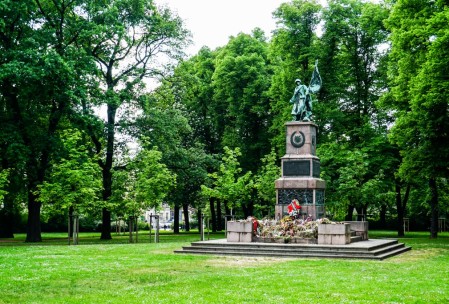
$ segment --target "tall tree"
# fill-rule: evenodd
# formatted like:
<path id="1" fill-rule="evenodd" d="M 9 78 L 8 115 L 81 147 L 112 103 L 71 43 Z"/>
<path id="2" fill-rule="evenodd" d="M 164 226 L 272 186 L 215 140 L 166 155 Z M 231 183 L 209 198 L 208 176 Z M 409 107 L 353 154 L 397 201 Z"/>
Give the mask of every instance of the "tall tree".
<path id="1" fill-rule="evenodd" d="M 20 59 L 18 55 L 21 46 L 24 42 L 22 41 L 31 35 L 32 31 L 28 24 L 29 20 L 33 18 L 27 14 L 28 7 L 32 5 L 32 1 L 24 1 L 21 3 L 10 1 L 4 1 L 0 7 L 0 13 L 2 16 L 2 21 L 0 24 L 0 128 L 2 141 L 0 145 L 0 167 L 2 178 L 2 207 L 0 210 L 0 237 L 12 238 L 14 231 L 15 196 L 19 189 L 24 189 L 22 185 L 26 182 L 21 178 L 16 178 L 22 175 L 23 171 L 20 167 L 24 168 L 25 145 L 20 143 L 20 136 L 18 130 L 24 126 L 13 123 L 19 114 L 18 103 L 18 91 L 14 82 L 14 75 L 20 71 L 19 66 Z M 13 151 L 16 146 L 15 153 Z M 16 155 L 21 157 L 13 157 Z"/>
<path id="2" fill-rule="evenodd" d="M 222 145 L 221 141 L 226 123 L 225 115 L 226 105 L 215 100 L 212 79 L 215 69 L 217 55 L 220 50 L 212 51 L 204 46 L 196 55 L 183 62 L 176 69 L 170 87 L 170 91 L 173 95 L 173 100 L 174 104 L 183 109 L 183 112 L 192 130 L 190 134 L 186 139 L 190 147 L 194 143 L 201 145 L 203 150 L 208 156 L 208 161 L 196 161 L 205 172 L 202 173 L 211 173 L 216 170 L 216 165 L 218 158 L 214 157 L 222 152 Z M 210 217 L 212 221 L 212 231 L 220 230 L 221 217 L 220 206 L 218 201 L 211 197 L 209 203 Z M 207 175 L 202 174 L 194 179 L 196 182 L 203 181 L 196 186 L 207 182 Z M 177 198 L 174 202 L 176 211 L 177 202 L 182 201 Z M 198 188 L 189 187 L 197 192 Z M 185 216 L 189 213 L 184 212 Z M 201 159 L 206 160 L 203 156 Z"/>
<path id="3" fill-rule="evenodd" d="M 7 1 L 0 6 L 4 18 L 2 23 L 1 40 L 2 57 L 1 82 L 2 97 L 6 107 L 6 118 L 5 122 L 8 126 L 5 130 L 13 131 L 15 135 L 9 138 L 4 151 L 10 150 L 14 146 L 18 152 L 15 156 L 9 155 L 3 160 L 3 164 L 14 169 L 17 174 L 23 179 L 22 184 L 27 195 L 28 218 L 26 242 L 41 242 L 40 217 L 41 204 L 36 195 L 36 187 L 44 182 L 48 175 L 48 168 L 57 146 L 53 144 L 62 121 L 67 117 L 78 101 L 84 97 L 84 83 L 78 75 L 82 75 L 89 63 L 83 51 L 74 45 L 82 29 L 78 12 L 77 2 L 35 0 L 34 1 Z M 12 186 L 18 184 L 13 181 Z"/>
<path id="4" fill-rule="evenodd" d="M 204 48 L 195 56 L 181 64 L 176 71 L 172 80 L 173 99 L 177 104 L 181 104 L 193 130 L 192 134 L 195 141 L 200 141 L 204 146 L 205 151 L 210 154 L 223 153 L 223 149 L 226 145 L 232 148 L 239 147 L 243 155 L 242 160 L 242 168 L 244 172 L 258 169 L 260 159 L 268 152 L 270 147 L 268 133 L 271 117 L 269 113 L 270 102 L 266 93 L 269 87 L 271 78 L 271 66 L 268 60 L 268 45 L 263 32 L 256 28 L 251 35 L 241 33 L 235 37 L 232 37 L 227 45 L 214 51 Z M 221 229 L 217 226 L 221 220 L 221 202 L 211 195 L 208 208 L 211 213 L 213 229 Z M 248 200 L 242 207 L 253 210 L 254 201 Z M 208 167 L 208 173 L 214 172 L 217 168 Z"/>
<path id="5" fill-rule="evenodd" d="M 329 135 L 331 140 L 342 140 L 346 137 L 353 145 L 359 145 L 372 136 L 376 130 L 382 131 L 386 130 L 382 112 L 374 105 L 386 87 L 383 63 L 386 55 L 385 46 L 388 33 L 383 24 L 388 15 L 388 10 L 379 4 L 365 3 L 353 0 L 335 0 L 330 2 L 323 14 L 324 23 L 324 32 L 321 40 L 322 50 L 322 65 L 326 67 L 321 72 L 324 82 L 317 108 L 317 121 L 323 135 Z"/>
<path id="6" fill-rule="evenodd" d="M 105 135 L 91 132 L 92 140 L 96 145 L 98 154 L 105 154 L 104 158 L 99 161 L 103 174 L 103 199 L 106 203 L 112 195 L 113 167 L 120 146 L 118 142 L 117 133 L 127 133 L 118 127 L 118 121 L 125 118 L 119 116 L 120 111 L 125 112 L 130 119 L 138 106 L 135 102 L 142 93 L 142 89 L 145 84 L 143 80 L 153 77 L 166 75 L 165 66 L 169 67 L 172 60 L 179 59 L 182 55 L 181 50 L 187 41 L 188 32 L 184 30 L 181 19 L 167 9 L 158 9 L 151 0 L 128 0 L 124 1 L 111 1 L 105 6 L 103 1 L 93 1 L 87 7 L 87 14 L 92 22 L 90 35 L 86 37 L 85 47 L 87 52 L 95 59 L 100 70 L 97 80 L 103 89 L 98 102 L 106 107 L 107 117 L 104 123 Z M 111 211 L 105 207 L 102 214 L 103 221 L 101 239 L 111 239 Z"/>
<path id="7" fill-rule="evenodd" d="M 218 52 L 213 77 L 214 99 L 216 104 L 220 104 L 224 109 L 221 116 L 224 128 L 221 143 L 221 147 L 239 148 L 242 154 L 241 165 L 243 172 L 256 172 L 260 165 L 260 159 L 270 152 L 268 129 L 271 124 L 271 116 L 269 112 L 270 102 L 267 92 L 270 85 L 272 72 L 270 63 L 268 59 L 268 46 L 263 32 L 259 29 L 255 29 L 251 35 L 241 33 L 235 37 L 231 37 L 229 43 Z M 247 201 L 241 204 L 245 215 L 253 214 L 254 202 L 249 196 Z"/>
<path id="8" fill-rule="evenodd" d="M 179 234 L 179 225 L 180 221 L 179 214 L 182 207 L 187 230 L 189 230 L 189 207 L 201 207 L 200 189 L 200 185 L 204 183 L 207 178 L 207 168 L 211 158 L 206 154 L 203 144 L 192 140 L 192 130 L 187 122 L 188 115 L 179 109 L 173 108 L 163 103 L 170 103 L 166 98 L 171 99 L 166 95 L 162 94 L 162 100 L 157 101 L 159 105 L 148 103 L 146 104 L 144 114 L 139 121 L 141 136 L 147 139 L 143 148 L 149 149 L 157 147 L 162 153 L 162 162 L 177 176 L 176 181 L 176 187 L 172 188 L 166 199 L 174 209 L 174 232 Z M 171 86 L 167 83 L 155 90 L 149 99 L 158 99 L 160 90 L 165 90 L 165 85 Z"/>
<path id="9" fill-rule="evenodd" d="M 385 176 L 389 165 L 395 160 L 394 155 L 389 152 L 390 146 L 387 139 L 388 117 L 382 108 L 377 107 L 376 103 L 386 87 L 386 81 L 384 65 L 386 53 L 385 48 L 388 33 L 383 24 L 388 15 L 388 11 L 383 5 L 350 0 L 332 0 L 323 12 L 324 30 L 320 43 L 321 47 L 322 64 L 327 67 L 321 70 L 322 78 L 329 80 L 323 82 L 323 89 L 320 94 L 316 109 L 316 121 L 320 127 L 319 132 L 322 146 L 318 151 L 327 157 L 323 160 L 322 165 L 329 177 L 330 190 L 334 181 L 339 185 L 334 188 L 341 193 L 345 187 L 357 184 L 362 188 L 366 185 L 376 184 L 379 176 Z M 365 215 L 368 207 L 359 194 L 348 199 L 346 218 L 351 218 L 354 207 Z M 329 159 L 342 158 L 337 161 L 339 168 L 328 162 L 326 148 L 341 151 Z M 386 177 L 393 181 L 395 175 L 391 174 Z M 327 166 L 333 167 L 335 170 L 328 170 Z M 356 166 L 357 162 L 364 166 Z"/>
<path id="10" fill-rule="evenodd" d="M 222 104 L 225 108 L 221 118 L 224 123 L 224 130 L 221 145 L 233 148 L 238 147 L 242 154 L 241 166 L 244 171 L 256 171 L 259 166 L 260 159 L 270 151 L 268 133 L 271 117 L 269 113 L 270 101 L 267 94 L 271 81 L 271 66 L 268 60 L 268 50 L 265 36 L 261 30 L 255 29 L 252 36 L 242 33 L 235 37 L 231 37 L 229 43 L 218 52 L 215 69 L 212 79 L 213 83 L 215 103 Z"/>
<path id="11" fill-rule="evenodd" d="M 392 139 L 400 148 L 403 159 L 400 169 L 400 174 L 404 179 L 409 180 L 417 176 L 427 179 L 430 192 L 429 203 L 431 207 L 431 237 L 436 239 L 438 231 L 438 178 L 448 177 L 449 149 L 449 120 L 448 107 L 449 87 L 447 79 L 449 58 L 449 53 L 447 48 L 449 41 L 447 23 L 449 19 L 449 9 L 444 1 L 427 2 L 408 0 L 399 0 L 394 3 L 390 17 L 387 24 L 391 31 L 392 51 L 389 70 L 392 89 L 386 97 L 394 110 L 397 120 L 392 129 Z"/>

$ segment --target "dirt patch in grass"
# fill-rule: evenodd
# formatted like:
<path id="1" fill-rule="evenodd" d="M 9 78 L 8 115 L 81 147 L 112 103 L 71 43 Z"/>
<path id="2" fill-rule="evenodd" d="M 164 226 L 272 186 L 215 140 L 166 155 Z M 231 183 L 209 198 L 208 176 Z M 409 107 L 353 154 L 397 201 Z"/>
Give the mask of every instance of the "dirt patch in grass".
<path id="1" fill-rule="evenodd" d="M 215 257 L 208 260 L 204 262 L 206 267 L 249 267 L 267 265 L 271 265 L 277 263 L 284 263 L 294 259 L 286 258 L 260 257 L 249 257 L 233 256 L 231 257 Z"/>
<path id="2" fill-rule="evenodd" d="M 427 260 L 430 258 L 440 255 L 444 254 L 444 250 L 442 249 L 431 248 L 431 249 L 410 250 L 410 251 L 403 253 L 397 256 L 391 258 L 386 261 L 397 262 L 417 262 Z"/>

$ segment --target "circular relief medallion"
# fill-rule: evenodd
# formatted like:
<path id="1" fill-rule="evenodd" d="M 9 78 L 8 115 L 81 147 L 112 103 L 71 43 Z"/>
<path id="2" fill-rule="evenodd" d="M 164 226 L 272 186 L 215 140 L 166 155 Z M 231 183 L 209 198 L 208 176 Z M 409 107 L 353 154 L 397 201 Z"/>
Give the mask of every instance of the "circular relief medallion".
<path id="1" fill-rule="evenodd" d="M 299 131 L 294 131 L 296 132 L 293 132 L 290 138 L 290 141 L 292 145 L 296 148 L 299 148 L 303 146 L 305 142 L 305 136 L 303 132 Z"/>

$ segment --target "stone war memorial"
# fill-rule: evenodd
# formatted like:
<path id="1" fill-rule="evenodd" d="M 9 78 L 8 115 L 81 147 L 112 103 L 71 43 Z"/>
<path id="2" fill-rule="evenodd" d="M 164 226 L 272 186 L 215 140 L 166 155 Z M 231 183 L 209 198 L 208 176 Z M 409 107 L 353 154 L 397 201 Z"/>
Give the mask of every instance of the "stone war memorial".
<path id="1" fill-rule="evenodd" d="M 276 219 L 280 220 L 287 215 L 291 215 L 292 210 L 288 210 L 289 206 L 296 211 L 293 215 L 297 217 L 299 215 L 314 220 L 324 217 L 325 213 L 324 199 L 325 197 L 325 181 L 320 178 L 320 163 L 319 159 L 316 155 L 317 135 L 317 125 L 311 121 L 312 109 L 312 98 L 311 94 L 317 93 L 321 87 L 322 82 L 318 70 L 318 66 L 316 61 L 315 66 L 309 86 L 302 84 L 300 79 L 295 80 L 296 86 L 294 93 L 290 101 L 293 105 L 292 111 L 293 121 L 286 123 L 286 153 L 281 160 L 281 168 L 282 176 L 275 182 L 276 194 L 276 207 L 275 209 Z"/>
<path id="2" fill-rule="evenodd" d="M 326 182 L 320 178 L 320 160 L 316 154 L 318 126 L 312 121 L 313 95 L 319 91 L 322 85 L 322 81 L 318 69 L 318 63 L 316 61 L 309 85 L 304 85 L 299 78 L 295 80 L 296 87 L 289 102 L 292 106 L 292 120 L 285 123 L 286 154 L 281 158 L 281 176 L 273 183 L 276 190 L 276 202 L 274 218 L 259 220 L 253 217 L 243 220 L 233 220 L 226 223 L 226 239 L 219 240 L 194 242 L 190 246 L 174 252 L 178 253 L 261 256 L 290 257 L 356 258 L 381 260 L 402 253 L 411 249 L 395 240 L 389 239 L 369 239 L 367 221 L 356 221 L 334 222 L 326 218 L 325 198 Z"/>

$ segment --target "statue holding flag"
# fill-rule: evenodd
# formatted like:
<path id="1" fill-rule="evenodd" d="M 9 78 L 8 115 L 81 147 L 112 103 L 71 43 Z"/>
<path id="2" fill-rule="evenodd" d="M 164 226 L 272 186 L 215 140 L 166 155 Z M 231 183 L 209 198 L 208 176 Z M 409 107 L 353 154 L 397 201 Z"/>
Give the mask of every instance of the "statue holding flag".
<path id="1" fill-rule="evenodd" d="M 312 98 L 310 94 L 317 93 L 321 87 L 322 82 L 321 77 L 318 70 L 318 60 L 316 60 L 314 69 L 310 83 L 308 87 L 306 85 L 302 84 L 300 79 L 295 79 L 296 87 L 294 93 L 289 102 L 293 104 L 293 108 L 291 113 L 294 121 L 310 121 L 312 113 Z"/>

